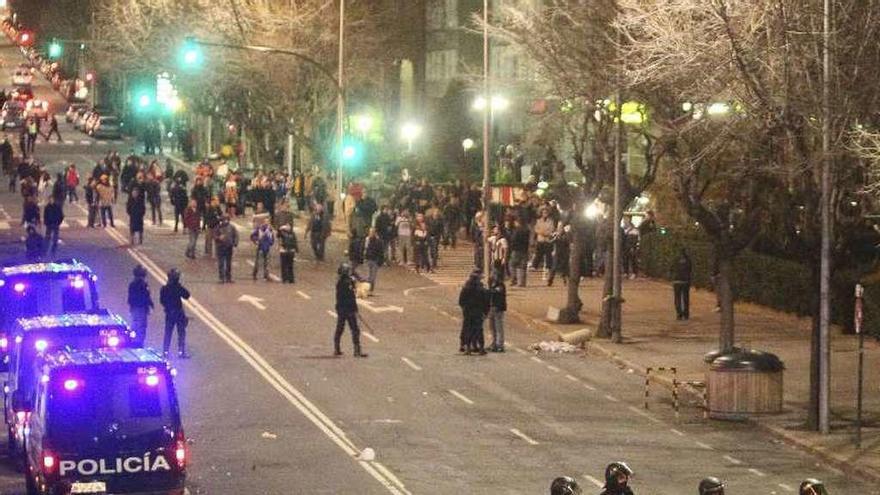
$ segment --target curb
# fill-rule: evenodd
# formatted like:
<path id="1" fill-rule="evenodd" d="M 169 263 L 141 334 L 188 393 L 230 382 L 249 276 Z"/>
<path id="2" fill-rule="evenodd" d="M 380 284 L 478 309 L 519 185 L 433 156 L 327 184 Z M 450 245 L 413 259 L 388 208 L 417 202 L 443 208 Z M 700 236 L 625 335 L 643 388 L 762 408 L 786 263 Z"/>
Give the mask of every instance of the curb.
<path id="1" fill-rule="evenodd" d="M 786 444 L 815 457 L 837 470 L 849 475 L 880 483 L 880 471 L 856 465 L 850 460 L 830 452 L 824 448 L 815 446 L 779 427 L 764 423 L 755 419 L 750 419 L 746 422 L 758 428 Z M 646 376 L 646 367 L 621 357 L 615 351 L 592 341 L 585 343 L 585 350 L 590 354 L 597 355 L 619 366 L 631 369 L 640 376 Z M 508 313 L 528 324 L 532 324 L 560 338 L 562 334 L 549 323 L 509 308 Z M 683 381 L 679 383 L 679 388 L 698 400 L 702 401 L 702 391 Z M 671 379 L 663 375 L 656 375 L 652 380 L 664 386 L 671 389 L 673 384 Z"/>

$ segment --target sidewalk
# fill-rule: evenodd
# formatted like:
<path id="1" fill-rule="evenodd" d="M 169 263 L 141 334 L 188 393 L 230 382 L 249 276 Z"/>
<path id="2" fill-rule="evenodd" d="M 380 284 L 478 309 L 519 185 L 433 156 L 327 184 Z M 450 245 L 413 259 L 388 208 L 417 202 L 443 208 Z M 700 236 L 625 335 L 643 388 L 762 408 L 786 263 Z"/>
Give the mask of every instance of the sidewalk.
<path id="1" fill-rule="evenodd" d="M 818 455 L 841 470 L 880 480 L 880 389 L 876 380 L 880 372 L 880 343 L 870 338 L 865 340 L 864 426 L 861 452 L 855 449 L 853 441 L 856 398 L 857 364 L 857 338 L 834 328 L 832 334 L 832 433 L 824 436 L 805 430 L 805 410 L 809 395 L 810 320 L 779 312 L 752 304 L 736 304 L 736 341 L 739 346 L 776 353 L 785 363 L 784 413 L 755 420 L 756 425 L 798 447 Z M 659 281 L 639 279 L 624 281 L 623 344 L 615 345 L 604 339 L 595 339 L 587 345 L 589 352 L 602 355 L 643 375 L 646 367 L 677 367 L 680 381 L 705 381 L 704 353 L 717 348 L 719 317 L 714 311 L 715 294 L 697 289 L 691 293 L 691 320 L 686 322 L 675 321 L 671 285 Z M 566 333 L 586 327 L 596 329 L 598 325 L 602 284 L 600 278 L 582 282 L 580 293 L 584 306 L 581 325 L 562 325 L 549 322 L 545 319 L 548 306 L 562 306 L 565 300 L 565 287 L 546 288 L 537 286 L 509 291 L 510 314 L 551 332 Z M 688 386 L 685 392 L 698 393 L 696 389 Z M 540 274 L 531 279 L 540 284 Z"/>

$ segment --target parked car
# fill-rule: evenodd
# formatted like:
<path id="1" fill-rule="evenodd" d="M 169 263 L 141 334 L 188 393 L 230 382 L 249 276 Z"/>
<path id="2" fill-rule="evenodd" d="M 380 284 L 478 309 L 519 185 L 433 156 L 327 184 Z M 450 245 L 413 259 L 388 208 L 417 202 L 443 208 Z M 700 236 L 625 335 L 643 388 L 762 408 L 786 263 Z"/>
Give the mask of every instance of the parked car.
<path id="1" fill-rule="evenodd" d="M 88 109 L 88 105 L 84 103 L 70 103 L 65 114 L 65 119 L 67 123 L 72 123 L 83 113 Z"/>
<path id="2" fill-rule="evenodd" d="M 19 67 L 13 72 L 12 79 L 12 85 L 28 85 L 32 84 L 33 80 L 33 75 L 29 69 L 25 69 Z"/>
<path id="3" fill-rule="evenodd" d="M 90 136 L 97 138 L 118 139 L 122 139 L 122 128 L 124 124 L 118 117 L 110 115 L 101 115 L 96 118 L 95 121 L 88 132 Z"/>
<path id="4" fill-rule="evenodd" d="M 19 129 L 24 127 L 26 118 L 24 105 L 17 101 L 13 100 L 10 100 L 3 104 L 2 109 L 0 112 L 0 118 L 2 118 L 2 130 Z"/>
<path id="5" fill-rule="evenodd" d="M 90 109 L 86 109 L 83 113 L 79 114 L 78 118 L 74 122 L 74 128 L 81 131 L 85 132 L 85 126 L 88 119 L 93 115 L 94 111 Z"/>

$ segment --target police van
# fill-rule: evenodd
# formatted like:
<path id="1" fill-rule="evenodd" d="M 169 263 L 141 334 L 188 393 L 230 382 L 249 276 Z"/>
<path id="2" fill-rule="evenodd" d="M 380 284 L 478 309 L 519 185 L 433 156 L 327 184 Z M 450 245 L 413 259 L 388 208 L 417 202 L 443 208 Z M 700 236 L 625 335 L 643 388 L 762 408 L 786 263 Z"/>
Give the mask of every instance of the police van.
<path id="1" fill-rule="evenodd" d="M 39 383 L 25 441 L 26 459 L 25 475 L 28 494 L 79 494 L 90 493 L 113 494 L 183 495 L 188 454 L 171 370 L 158 352 L 145 349 L 98 349 L 81 351 L 56 351 L 41 357 Z"/>
<path id="2" fill-rule="evenodd" d="M 9 329 L 18 318 L 25 317 L 89 311 L 99 309 L 97 285 L 97 278 L 88 266 L 75 260 L 0 266 L 0 361 L 0 371 L 5 371 L 8 365 Z"/>
<path id="3" fill-rule="evenodd" d="M 9 371 L 4 388 L 4 412 L 9 438 L 9 448 L 13 455 L 18 452 L 27 418 L 32 409 L 37 377 L 34 367 L 40 355 L 58 349 L 87 349 L 105 347 L 135 346 L 129 327 L 121 317 L 106 310 L 100 310 L 94 313 L 74 313 L 62 315 L 49 315 L 18 319 L 9 332 Z"/>

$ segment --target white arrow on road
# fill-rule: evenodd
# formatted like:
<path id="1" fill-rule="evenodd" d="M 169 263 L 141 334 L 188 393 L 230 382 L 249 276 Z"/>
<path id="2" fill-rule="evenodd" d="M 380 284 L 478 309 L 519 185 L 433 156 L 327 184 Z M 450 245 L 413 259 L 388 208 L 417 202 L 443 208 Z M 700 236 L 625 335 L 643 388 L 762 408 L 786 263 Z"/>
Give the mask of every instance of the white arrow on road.
<path id="1" fill-rule="evenodd" d="M 395 312 L 399 313 L 403 313 L 404 309 L 401 307 L 392 305 L 382 306 L 377 306 L 370 302 L 362 299 L 358 299 L 357 302 L 362 306 L 374 313 Z"/>
<path id="2" fill-rule="evenodd" d="M 265 310 L 266 306 L 261 303 L 265 300 L 264 299 L 257 297 L 245 294 L 246 295 L 241 295 L 238 299 L 239 302 L 245 302 L 250 304 L 260 310 Z"/>

